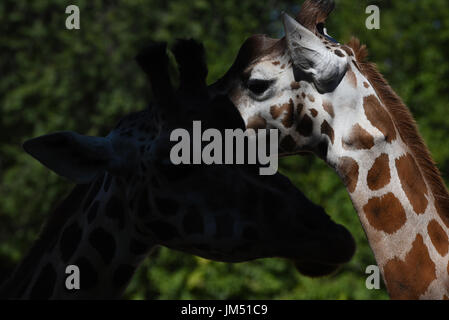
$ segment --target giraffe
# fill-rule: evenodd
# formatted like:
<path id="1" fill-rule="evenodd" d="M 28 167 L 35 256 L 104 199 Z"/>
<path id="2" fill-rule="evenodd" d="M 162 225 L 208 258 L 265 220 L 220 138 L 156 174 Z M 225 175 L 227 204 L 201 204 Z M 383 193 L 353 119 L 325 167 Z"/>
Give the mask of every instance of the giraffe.
<path id="1" fill-rule="evenodd" d="M 23 145 L 26 151 L 56 173 L 78 184 L 50 216 L 43 229 L 39 238 L 1 290 L 0 297 L 14 299 L 81 299 L 120 298 L 136 268 L 155 246 L 161 245 L 217 261 L 237 262 L 266 257 L 281 257 L 293 260 L 299 271 L 310 276 L 329 274 L 352 257 L 355 249 L 353 238 L 345 228 L 334 223 L 322 208 L 312 203 L 283 175 L 259 176 L 257 166 L 215 166 L 173 165 L 169 158 L 171 129 L 181 127 L 190 128 L 192 120 L 201 120 L 203 126 L 218 128 L 244 127 L 241 117 L 227 97 L 218 95 L 212 96 L 205 84 L 206 71 L 204 47 L 194 41 L 179 40 L 173 50 L 180 72 L 180 84 L 178 90 L 173 88 L 169 79 L 167 49 L 165 43 L 153 43 L 137 56 L 137 61 L 148 76 L 153 88 L 155 103 L 143 111 L 131 114 L 122 119 L 106 138 L 85 136 L 72 132 L 59 132 L 29 140 Z M 68 265 L 76 265 L 80 271 L 80 290 L 68 290 L 65 285 L 66 277 L 65 270 Z"/>
<path id="2" fill-rule="evenodd" d="M 306 0 L 303 5 L 296 20 L 283 13 L 285 37 L 281 39 L 272 39 L 262 35 L 251 36 L 242 46 L 233 65 L 224 77 L 212 86 L 218 92 L 227 92 L 241 114 L 247 127 L 260 128 L 277 128 L 280 132 L 280 154 L 287 155 L 310 152 L 322 159 L 340 176 L 346 187 L 374 254 L 390 296 L 394 299 L 447 299 L 449 295 L 449 195 L 439 172 L 418 130 L 411 113 L 373 64 L 366 61 L 367 50 L 355 37 L 347 44 L 341 44 L 328 35 L 323 23 L 334 7 L 333 1 Z"/>

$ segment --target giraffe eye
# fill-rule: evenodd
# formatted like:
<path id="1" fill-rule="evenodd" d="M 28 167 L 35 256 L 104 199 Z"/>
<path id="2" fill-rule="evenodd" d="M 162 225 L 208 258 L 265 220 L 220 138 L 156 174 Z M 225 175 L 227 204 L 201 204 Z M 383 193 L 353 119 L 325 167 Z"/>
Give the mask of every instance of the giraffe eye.
<path id="1" fill-rule="evenodd" d="M 273 81 L 271 80 L 253 79 L 249 79 L 246 83 L 246 87 L 253 93 L 256 95 L 260 95 L 267 91 Z"/>

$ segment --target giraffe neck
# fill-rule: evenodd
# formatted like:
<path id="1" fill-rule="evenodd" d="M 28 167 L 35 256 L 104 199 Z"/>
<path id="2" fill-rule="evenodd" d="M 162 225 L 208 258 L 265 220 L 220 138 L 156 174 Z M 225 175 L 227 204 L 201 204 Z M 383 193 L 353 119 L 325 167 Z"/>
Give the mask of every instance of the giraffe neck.
<path id="1" fill-rule="evenodd" d="M 449 243 L 448 202 L 447 193 L 438 171 L 431 159 L 428 151 L 419 135 L 409 112 L 388 85 L 382 88 L 388 92 L 382 93 L 378 85 L 384 79 L 376 73 L 377 79 L 369 79 L 374 88 L 356 71 L 360 95 L 358 100 L 363 105 L 358 105 L 354 110 L 364 110 L 363 115 L 355 115 L 353 122 L 347 115 L 343 126 L 338 129 L 338 116 L 336 116 L 337 128 L 334 141 L 341 141 L 330 146 L 326 159 L 329 164 L 335 168 L 345 183 L 351 198 L 383 276 L 390 295 L 393 299 L 440 299 L 449 297 Z M 396 104 L 396 106 L 386 105 L 385 101 Z M 344 106 L 335 105 L 336 109 L 344 109 Z"/>
<path id="2" fill-rule="evenodd" d="M 419 298 L 440 299 L 448 295 L 449 281 L 448 250 L 449 246 L 448 235 L 449 230 L 438 213 L 435 204 L 435 198 L 409 150 L 400 148 L 398 140 L 398 145 L 390 151 L 384 150 L 368 157 L 342 157 L 339 164 L 338 172 L 347 185 L 351 198 L 383 276 L 388 290 L 392 298 Z"/>
<path id="3" fill-rule="evenodd" d="M 98 177 L 89 185 L 77 186 L 51 216 L 39 239 L 22 263 L 16 270 L 14 275 L 4 289 L 9 298 L 28 299 L 88 299 L 117 298 L 122 295 L 135 270 L 155 245 L 148 236 L 136 232 L 126 193 L 122 183 L 111 175 L 107 174 Z M 65 269 L 70 265 L 75 265 L 79 268 L 80 276 L 80 289 L 67 290 L 66 285 L 66 280 L 68 276 Z"/>

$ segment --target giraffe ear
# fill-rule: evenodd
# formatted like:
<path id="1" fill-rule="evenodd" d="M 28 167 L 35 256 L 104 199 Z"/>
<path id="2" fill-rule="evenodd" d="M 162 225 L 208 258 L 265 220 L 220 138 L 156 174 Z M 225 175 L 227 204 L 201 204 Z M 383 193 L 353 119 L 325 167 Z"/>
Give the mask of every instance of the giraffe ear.
<path id="1" fill-rule="evenodd" d="M 57 132 L 28 140 L 23 145 L 24 150 L 40 162 L 45 166 L 59 175 L 79 184 L 87 183 L 93 180 L 98 173 L 106 170 L 115 171 L 122 166 L 123 162 L 122 158 L 116 153 L 110 140 L 106 138 L 98 137 L 86 136 L 73 132 Z"/>
<path id="2" fill-rule="evenodd" d="M 294 65 L 301 73 L 311 77 L 319 92 L 331 92 L 338 86 L 346 72 L 348 63 L 346 56 L 339 57 L 331 51 L 327 49 L 323 42 L 312 32 L 285 13 L 283 19 L 288 49 Z"/>

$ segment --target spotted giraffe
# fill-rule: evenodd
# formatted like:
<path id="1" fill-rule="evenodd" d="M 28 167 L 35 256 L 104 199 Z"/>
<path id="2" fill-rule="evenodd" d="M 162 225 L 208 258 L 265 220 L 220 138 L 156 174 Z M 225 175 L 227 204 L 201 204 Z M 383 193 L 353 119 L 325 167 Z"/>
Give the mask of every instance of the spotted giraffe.
<path id="1" fill-rule="evenodd" d="M 296 20 L 285 14 L 283 20 L 286 37 L 279 39 L 273 39 L 260 35 L 253 36 L 245 42 L 229 72 L 213 86 L 216 91 L 227 92 L 243 117 L 247 127 L 260 128 L 277 128 L 280 132 L 280 152 L 285 155 L 311 151 L 322 159 L 339 174 L 346 186 L 379 266 L 389 294 L 393 299 L 447 299 L 449 295 L 449 195 L 440 174 L 419 134 L 414 120 L 408 109 L 377 70 L 374 64 L 366 62 L 367 50 L 354 38 L 346 45 L 338 43 L 326 33 L 324 22 L 334 6 L 332 1 L 320 1 L 306 0 Z"/>
<path id="2" fill-rule="evenodd" d="M 173 50 L 180 69 L 180 87 L 176 91 L 171 85 L 168 74 L 168 61 L 165 44 L 153 44 L 138 55 L 137 61 L 147 74 L 152 84 L 155 101 L 147 110 L 129 115 L 122 119 L 106 138 L 84 136 L 71 132 L 61 132 L 32 139 L 24 144 L 25 150 L 55 172 L 79 184 L 53 212 L 38 239 L 1 291 L 2 298 L 25 299 L 80 299 L 117 298 L 121 296 L 137 267 L 155 246 L 160 245 L 218 261 L 237 262 L 266 257 L 282 257 L 292 259 L 300 272 L 312 276 L 328 274 L 350 259 L 354 252 L 354 241 L 347 230 L 331 221 L 322 208 L 313 204 L 282 175 L 259 176 L 257 166 L 240 166 L 224 165 L 208 166 L 172 165 L 169 156 L 172 143 L 168 138 L 173 128 L 192 128 L 192 120 L 201 120 L 203 127 L 225 128 L 244 127 L 241 117 L 226 96 L 210 96 L 205 83 L 207 72 L 202 46 L 192 41 L 179 41 Z M 80 268 L 81 290 L 67 290 L 65 268 L 70 264 Z"/>

